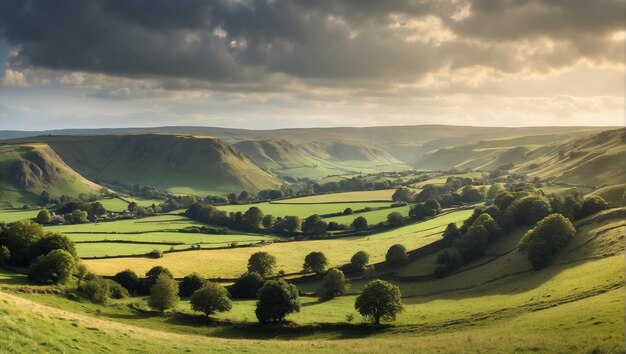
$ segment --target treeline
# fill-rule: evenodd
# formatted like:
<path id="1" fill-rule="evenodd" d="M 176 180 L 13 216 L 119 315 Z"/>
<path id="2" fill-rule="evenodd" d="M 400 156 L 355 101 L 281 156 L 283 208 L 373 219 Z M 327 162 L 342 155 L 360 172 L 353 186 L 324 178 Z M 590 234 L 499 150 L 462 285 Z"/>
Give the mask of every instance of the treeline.
<path id="1" fill-rule="evenodd" d="M 548 265 L 553 257 L 575 234 L 573 222 L 608 208 L 608 204 L 601 198 L 596 196 L 585 199 L 579 196 L 569 196 L 564 198 L 556 195 L 551 195 L 547 197 L 530 190 L 520 190 L 516 191 L 502 191 L 498 193 L 491 206 L 475 209 L 473 213 L 459 228 L 453 223 L 449 224 L 444 232 L 443 237 L 452 248 L 439 256 L 434 274 L 438 277 L 442 277 L 454 271 L 462 266 L 484 255 L 488 245 L 520 225 L 531 228 L 520 242 L 520 249 L 528 251 L 528 257 L 535 269 L 540 269 Z"/>

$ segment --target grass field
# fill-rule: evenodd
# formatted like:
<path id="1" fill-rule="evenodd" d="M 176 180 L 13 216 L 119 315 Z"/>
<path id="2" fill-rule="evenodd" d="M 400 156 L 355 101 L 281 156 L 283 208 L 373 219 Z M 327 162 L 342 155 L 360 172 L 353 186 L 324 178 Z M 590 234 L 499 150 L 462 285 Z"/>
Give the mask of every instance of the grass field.
<path id="1" fill-rule="evenodd" d="M 191 220 L 183 216 L 170 214 L 161 215 L 137 219 L 128 219 L 110 222 L 89 223 L 72 225 L 66 225 L 48 226 L 45 230 L 54 231 L 58 231 L 65 234 L 79 232 L 98 233 L 115 232 L 119 233 L 159 231 L 170 230 L 178 230 L 190 226 L 203 226 L 204 224 Z"/>
<path id="2" fill-rule="evenodd" d="M 309 253 L 315 251 L 323 251 L 328 258 L 331 266 L 337 266 L 348 262 L 351 256 L 358 251 L 365 250 L 370 254 L 371 263 L 382 261 L 389 247 L 396 243 L 402 243 L 409 249 L 414 249 L 425 245 L 438 239 L 448 223 L 453 222 L 461 222 L 471 214 L 473 210 L 465 210 L 442 215 L 433 219 L 365 237 L 352 237 L 333 240 L 325 240 L 275 243 L 262 247 L 240 248 L 217 250 L 205 250 L 166 254 L 162 259 L 151 259 L 131 257 L 125 258 L 90 260 L 85 262 L 96 274 L 112 275 L 126 268 L 132 269 L 139 273 L 144 273 L 153 266 L 160 265 L 167 267 L 177 276 L 184 276 L 195 271 L 207 277 L 216 278 L 220 276 L 225 277 L 235 277 L 246 271 L 247 260 L 252 253 L 260 251 L 268 252 L 277 256 L 277 269 L 282 269 L 288 273 L 301 271 L 304 257 Z"/>
<path id="3" fill-rule="evenodd" d="M 329 222 L 333 221 L 342 224 L 350 225 L 354 220 L 356 218 L 360 216 L 364 217 L 368 220 L 368 225 L 374 225 L 387 220 L 387 215 L 393 212 L 398 212 L 404 216 L 408 216 L 409 212 L 411 208 L 411 205 L 404 206 L 370 211 L 368 212 L 356 213 L 349 215 L 325 218 L 325 222 Z"/>
<path id="4" fill-rule="evenodd" d="M 275 203 L 303 203 L 307 204 L 324 203 L 353 202 L 384 201 L 391 201 L 395 189 L 387 189 L 383 190 L 363 191 L 333 193 L 318 195 L 295 198 L 287 199 L 274 202 Z"/>
<path id="5" fill-rule="evenodd" d="M 10 223 L 21 220 L 35 218 L 39 212 L 39 210 L 31 210 L 9 209 L 0 209 L 0 222 Z"/>
<path id="6" fill-rule="evenodd" d="M 366 202 L 344 203 L 312 204 L 287 204 L 285 200 L 279 203 L 261 203 L 242 205 L 232 205 L 218 206 L 218 209 L 228 212 L 247 211 L 250 207 L 255 206 L 261 209 L 264 214 L 271 214 L 276 217 L 281 216 L 293 215 L 298 216 L 303 219 L 311 215 L 316 214 L 321 215 L 342 212 L 347 208 L 351 208 L 356 211 L 367 207 L 374 208 L 379 208 L 388 207 L 392 204 L 389 202 Z"/>

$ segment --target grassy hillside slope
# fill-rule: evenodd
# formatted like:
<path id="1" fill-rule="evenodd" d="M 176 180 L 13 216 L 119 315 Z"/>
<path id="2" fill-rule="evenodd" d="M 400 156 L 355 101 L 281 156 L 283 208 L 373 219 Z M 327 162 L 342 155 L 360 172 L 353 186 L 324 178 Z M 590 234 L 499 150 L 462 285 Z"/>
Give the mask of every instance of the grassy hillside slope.
<path id="1" fill-rule="evenodd" d="M 43 191 L 49 192 L 52 197 L 57 197 L 62 195 L 77 196 L 82 193 L 95 193 L 102 187 L 84 178 L 70 167 L 59 157 L 55 151 L 45 144 L 29 144 L 25 145 L 0 145 L 0 197 L 1 207 L 19 207 L 24 204 L 35 202 Z"/>
<path id="2" fill-rule="evenodd" d="M 231 146 L 217 139 L 170 135 L 129 135 L 127 136 L 51 137 L 30 138 L 46 142 L 62 157 L 65 162 L 83 175 L 94 180 L 110 183 L 119 183 L 128 182 L 159 187 L 174 193 L 188 193 L 201 194 L 235 192 L 243 190 L 255 191 L 279 187 L 282 183 L 271 175 L 263 171 Z"/>

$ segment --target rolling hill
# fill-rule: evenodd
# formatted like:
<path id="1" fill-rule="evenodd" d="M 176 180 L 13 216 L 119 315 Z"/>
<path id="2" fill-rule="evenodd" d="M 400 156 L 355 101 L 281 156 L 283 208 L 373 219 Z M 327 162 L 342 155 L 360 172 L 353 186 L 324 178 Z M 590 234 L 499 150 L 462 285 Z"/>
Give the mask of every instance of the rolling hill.
<path id="1" fill-rule="evenodd" d="M 269 138 L 256 140 L 246 140 L 233 144 L 236 148 L 248 156 L 258 166 L 277 175 L 293 177 L 322 178 L 329 175 L 363 173 L 369 173 L 390 170 L 403 170 L 411 168 L 399 161 L 385 151 L 364 143 L 342 142 L 309 143 L 299 144 L 276 138 Z"/>
<path id="2" fill-rule="evenodd" d="M 86 179 L 66 164 L 55 151 L 45 144 L 27 144 L 25 145 L 6 145 L 0 146 L 0 199 L 3 207 L 16 207 L 36 201 L 38 197 L 43 191 L 48 191 L 53 198 L 61 195 L 76 196 L 82 193 L 94 193 L 101 189 L 102 187 Z"/>
<path id="3" fill-rule="evenodd" d="M 238 192 L 244 190 L 255 192 L 264 189 L 281 187 L 282 182 L 258 167 L 230 145 L 214 138 L 198 138 L 189 136 L 149 134 L 151 135 L 121 135 L 78 137 L 60 136 L 29 138 L 46 143 L 70 166 L 82 175 L 96 181 L 117 184 L 127 182 L 158 187 L 173 193 L 189 193 L 202 195 L 214 193 Z"/>

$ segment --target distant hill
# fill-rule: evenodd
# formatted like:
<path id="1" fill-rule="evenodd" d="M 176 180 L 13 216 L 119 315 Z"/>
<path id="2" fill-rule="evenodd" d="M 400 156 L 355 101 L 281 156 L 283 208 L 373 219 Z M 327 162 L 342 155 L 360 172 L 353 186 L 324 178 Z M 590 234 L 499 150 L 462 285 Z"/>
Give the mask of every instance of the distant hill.
<path id="1" fill-rule="evenodd" d="M 403 170 L 411 168 L 399 161 L 385 151 L 367 144 L 350 142 L 336 142 L 296 144 L 283 139 L 269 138 L 265 139 L 240 141 L 233 146 L 248 156 L 256 164 L 262 168 L 281 176 L 297 177 L 320 178 L 330 175 L 378 172 L 388 170 Z"/>
<path id="2" fill-rule="evenodd" d="M 45 144 L 27 144 L 25 145 L 6 145 L 0 146 L 0 195 L 1 207 L 17 207 L 37 201 L 43 191 L 49 192 L 52 197 L 58 197 L 62 195 L 77 196 L 82 193 L 94 193 L 101 189 L 102 187 L 84 178 L 65 163 L 54 150 Z"/>
<path id="3" fill-rule="evenodd" d="M 95 181 L 110 183 L 122 183 L 126 182 L 154 186 L 175 193 L 190 193 L 202 195 L 215 193 L 220 194 L 245 190 L 256 192 L 263 189 L 278 188 L 282 185 L 281 181 L 261 169 L 230 145 L 214 138 L 200 138 L 188 136 L 149 134 L 145 135 L 120 135 L 72 137 L 68 136 L 47 136 L 28 139 L 47 143 L 69 165 L 82 175 Z"/>

